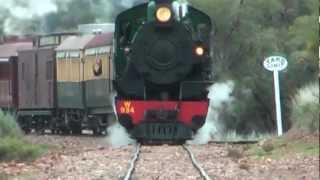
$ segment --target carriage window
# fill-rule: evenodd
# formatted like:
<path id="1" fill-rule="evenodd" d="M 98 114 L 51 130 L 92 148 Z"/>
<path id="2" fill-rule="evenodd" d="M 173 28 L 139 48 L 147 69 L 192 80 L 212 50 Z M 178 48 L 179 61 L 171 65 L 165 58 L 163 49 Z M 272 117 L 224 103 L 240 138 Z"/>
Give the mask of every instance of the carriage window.
<path id="1" fill-rule="evenodd" d="M 66 53 L 64 52 L 57 52 L 56 54 L 56 58 L 65 58 L 66 57 Z"/>
<path id="2" fill-rule="evenodd" d="M 41 37 L 40 40 L 40 46 L 55 45 L 59 44 L 59 41 L 58 36 L 48 36 L 44 37 Z"/>
<path id="3" fill-rule="evenodd" d="M 80 51 L 70 51 L 69 53 L 69 57 L 74 58 L 79 58 L 80 56 Z"/>
<path id="4" fill-rule="evenodd" d="M 102 47 L 101 46 L 98 50 L 98 54 L 104 54 L 109 52 L 110 47 L 106 46 Z"/>
<path id="5" fill-rule="evenodd" d="M 123 24 L 121 27 L 121 33 L 120 42 L 121 46 L 124 46 L 129 44 L 130 42 L 130 37 L 132 29 L 132 25 L 129 23 L 125 23 L 127 24 Z"/>
<path id="6" fill-rule="evenodd" d="M 96 53 L 96 49 L 94 48 L 89 48 L 91 49 L 86 49 L 85 51 L 85 55 L 95 55 Z"/>
<path id="7" fill-rule="evenodd" d="M 52 80 L 53 76 L 53 62 L 52 61 L 48 61 L 46 64 L 46 74 L 47 72 L 46 76 L 47 80 Z"/>

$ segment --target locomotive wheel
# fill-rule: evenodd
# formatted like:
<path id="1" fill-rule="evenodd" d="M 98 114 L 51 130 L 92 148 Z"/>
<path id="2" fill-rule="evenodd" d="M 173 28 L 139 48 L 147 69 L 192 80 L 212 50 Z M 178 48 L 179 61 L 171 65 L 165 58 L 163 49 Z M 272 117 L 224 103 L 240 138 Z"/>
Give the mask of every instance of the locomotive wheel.
<path id="1" fill-rule="evenodd" d="M 25 134 L 30 134 L 31 133 L 31 129 L 27 127 L 25 127 L 23 128 L 22 129 Z"/>
<path id="2" fill-rule="evenodd" d="M 70 134 L 70 130 L 67 128 L 64 127 L 60 129 L 61 134 L 64 135 L 69 135 Z"/>
<path id="3" fill-rule="evenodd" d="M 102 133 L 100 127 L 95 128 L 93 130 L 93 134 L 96 135 L 101 135 Z"/>
<path id="4" fill-rule="evenodd" d="M 72 122 L 70 122 L 70 128 L 72 132 L 72 134 L 77 135 L 81 135 L 82 134 L 82 130 L 81 125 L 80 123 L 82 122 L 74 121 Z"/>
<path id="5" fill-rule="evenodd" d="M 45 123 L 43 118 L 41 117 L 34 117 L 33 120 L 36 124 L 35 125 L 35 130 L 38 135 L 43 135 L 45 132 Z"/>
<path id="6" fill-rule="evenodd" d="M 30 122 L 32 120 L 31 117 L 18 117 L 18 123 L 22 131 L 26 134 L 32 133 L 31 132 L 31 128 L 29 123 L 27 122 Z"/>
<path id="7" fill-rule="evenodd" d="M 93 128 L 93 134 L 96 135 L 97 135 L 98 130 L 97 129 L 96 127 L 94 130 Z"/>
<path id="8" fill-rule="evenodd" d="M 73 127 L 72 130 L 72 134 L 77 135 L 81 135 L 82 133 L 82 129 L 79 127 Z"/>
<path id="9" fill-rule="evenodd" d="M 42 127 L 41 129 L 37 129 L 36 132 L 38 135 L 42 135 L 45 134 L 45 131 Z"/>
<path id="10" fill-rule="evenodd" d="M 54 134 L 52 135 L 57 134 L 58 134 L 58 131 L 55 129 L 51 129 L 51 134 Z"/>

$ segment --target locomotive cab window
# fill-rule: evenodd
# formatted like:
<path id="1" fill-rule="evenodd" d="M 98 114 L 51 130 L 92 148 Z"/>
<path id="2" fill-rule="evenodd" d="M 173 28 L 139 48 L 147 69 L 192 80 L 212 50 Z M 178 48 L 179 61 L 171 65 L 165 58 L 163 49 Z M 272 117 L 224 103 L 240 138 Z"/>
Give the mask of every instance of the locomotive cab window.
<path id="1" fill-rule="evenodd" d="M 125 46 L 128 45 L 131 39 L 130 37 L 131 33 L 131 30 L 132 28 L 130 23 L 125 23 L 127 24 L 123 24 L 121 27 L 121 33 L 120 42 L 121 46 Z"/>

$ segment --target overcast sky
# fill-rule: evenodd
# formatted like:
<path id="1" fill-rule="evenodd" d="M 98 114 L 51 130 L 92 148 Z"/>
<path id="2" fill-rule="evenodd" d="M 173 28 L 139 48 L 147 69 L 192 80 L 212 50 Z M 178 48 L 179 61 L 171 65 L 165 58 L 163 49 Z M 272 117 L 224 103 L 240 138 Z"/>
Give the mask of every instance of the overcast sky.
<path id="1" fill-rule="evenodd" d="M 62 8 L 67 7 L 71 2 L 75 3 L 80 2 L 77 0 L 0 0 L 0 32 L 4 32 L 6 34 L 19 34 L 24 32 L 31 33 L 34 31 L 42 31 L 47 32 L 47 23 L 46 25 L 48 19 L 45 19 L 46 15 L 51 12 L 61 12 Z M 125 8 L 129 8 L 138 3 L 146 2 L 149 0 L 102 0 L 104 7 L 99 6 L 99 8 L 94 5 L 99 4 L 97 0 L 83 0 L 85 1 L 92 2 L 93 6 L 91 6 L 90 12 L 95 11 L 94 8 L 98 8 L 100 13 L 96 13 L 96 20 L 94 20 L 90 23 L 101 22 L 105 22 L 100 18 L 104 17 L 105 21 L 110 21 L 110 18 L 114 18 L 117 13 L 117 11 L 121 11 Z M 53 15 L 51 19 L 58 19 L 59 15 L 55 16 Z M 86 14 L 86 7 L 85 6 L 83 14 Z M 59 5 L 57 6 L 56 2 L 59 2 Z M 72 12 L 69 12 L 69 15 L 72 15 Z M 9 10 L 8 14 L 6 10 Z"/>
<path id="2" fill-rule="evenodd" d="M 42 16 L 44 14 L 49 13 L 47 12 L 57 11 L 57 7 L 56 6 L 53 2 L 52 0 L 23 0 L 17 1 L 27 5 L 25 7 L 18 4 L 17 4 L 15 0 L 0 0 L 0 6 L 7 8 L 10 10 L 11 14 L 19 18 L 30 18 L 34 15 Z"/>
<path id="3" fill-rule="evenodd" d="M 19 18 L 30 18 L 35 15 L 41 16 L 45 14 L 53 11 L 57 11 L 57 8 L 54 2 L 54 0 L 0 0 L 0 6 L 10 9 L 11 14 Z M 135 2 L 139 2 L 148 1 L 146 0 L 105 0 L 108 1 L 113 1 L 114 3 L 118 3 L 125 7 L 131 7 L 133 6 Z"/>

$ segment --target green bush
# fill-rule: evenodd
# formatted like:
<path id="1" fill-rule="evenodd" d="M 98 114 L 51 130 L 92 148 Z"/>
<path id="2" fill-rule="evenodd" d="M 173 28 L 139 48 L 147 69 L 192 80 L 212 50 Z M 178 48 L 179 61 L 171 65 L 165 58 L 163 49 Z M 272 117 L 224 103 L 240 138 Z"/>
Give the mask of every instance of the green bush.
<path id="1" fill-rule="evenodd" d="M 3 161 L 9 161 L 13 160 L 20 161 L 33 160 L 44 152 L 45 152 L 46 148 L 45 146 L 31 144 L 23 140 L 22 132 L 20 129 L 13 116 L 0 110 L 0 162 Z"/>
<path id="2" fill-rule="evenodd" d="M 308 131 L 309 132 L 319 132 L 319 114 L 320 110 L 319 99 L 319 85 L 318 83 L 314 83 L 300 89 L 294 97 L 292 101 L 292 106 L 291 119 L 293 123 L 293 128 L 295 128 Z"/>
<path id="3" fill-rule="evenodd" d="M 14 116 L 13 116 L 8 113 L 3 112 L 0 108 L 0 138 L 3 137 L 21 137 L 22 133 L 18 125 L 15 120 Z"/>
<path id="4" fill-rule="evenodd" d="M 0 139 L 0 161 L 14 160 L 21 161 L 33 160 L 40 155 L 44 153 L 46 148 L 43 146 L 38 145 L 30 144 L 22 140 L 15 137 L 6 137 Z"/>

